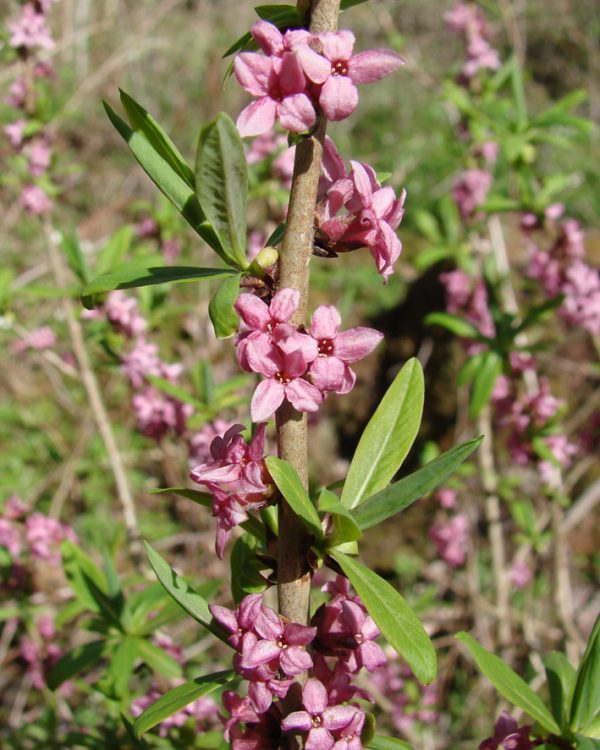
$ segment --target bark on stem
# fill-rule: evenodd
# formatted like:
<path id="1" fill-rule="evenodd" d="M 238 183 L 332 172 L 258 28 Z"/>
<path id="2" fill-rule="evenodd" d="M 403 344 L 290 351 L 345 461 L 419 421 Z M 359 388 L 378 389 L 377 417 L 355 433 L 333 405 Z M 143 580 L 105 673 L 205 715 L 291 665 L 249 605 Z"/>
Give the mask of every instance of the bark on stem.
<path id="1" fill-rule="evenodd" d="M 327 122 L 321 117 L 313 134 L 300 142 L 296 148 L 294 171 L 285 232 L 280 256 L 279 275 L 279 287 L 300 290 L 300 306 L 290 322 L 294 325 L 305 324 L 309 282 L 309 264 L 312 253 L 314 233 L 314 217 L 322 157 L 322 149 Z M 278 586 L 279 612 L 292 621 L 305 624 L 308 620 L 310 599 L 310 572 L 306 562 L 308 541 L 305 529 L 282 498 L 279 500 Z M 287 401 L 276 413 L 277 439 L 279 457 L 289 462 L 297 471 L 305 487 L 308 487 L 307 451 L 308 446 L 306 414 L 298 413 Z M 336 31 L 340 0 L 311 0 L 310 4 L 300 1 L 297 6 L 300 12 L 308 11 L 310 32 Z"/>

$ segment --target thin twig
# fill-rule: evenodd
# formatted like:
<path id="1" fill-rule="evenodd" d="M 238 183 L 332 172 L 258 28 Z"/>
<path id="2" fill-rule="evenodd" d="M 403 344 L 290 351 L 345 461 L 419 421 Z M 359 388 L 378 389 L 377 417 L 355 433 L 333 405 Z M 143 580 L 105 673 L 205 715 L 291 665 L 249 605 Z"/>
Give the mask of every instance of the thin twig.
<path id="1" fill-rule="evenodd" d="M 304 325 L 307 306 L 309 279 L 309 264 L 313 249 L 314 231 L 314 218 L 326 125 L 325 118 L 320 118 L 314 133 L 297 144 L 285 235 L 283 240 L 279 270 L 279 287 L 300 290 L 299 308 L 290 322 L 295 325 Z M 306 531 L 282 497 L 280 503 L 278 565 L 278 596 L 280 613 L 294 622 L 306 623 L 309 615 L 310 593 L 310 572 L 307 565 L 306 554 L 308 548 Z M 308 443 L 306 415 L 298 412 L 286 401 L 276 414 L 279 457 L 290 463 L 297 471 L 305 487 L 308 487 L 308 469 L 307 465 Z M 340 0 L 311 0 L 310 5 L 302 3 L 298 6 L 301 13 L 307 8 L 310 16 L 309 31 L 316 33 L 336 30 Z"/>
<path id="2" fill-rule="evenodd" d="M 81 374 L 81 378 L 88 397 L 93 416 L 105 446 L 114 478 L 128 536 L 131 555 L 137 564 L 141 559 L 141 544 L 135 504 L 130 489 L 121 455 L 117 446 L 108 414 L 100 390 L 98 382 L 91 366 L 80 323 L 75 314 L 72 299 L 64 297 L 62 302 L 71 341 Z M 49 223 L 45 223 L 44 227 L 50 261 L 55 279 L 59 289 L 66 284 L 66 275 L 62 257 L 57 246 Z"/>

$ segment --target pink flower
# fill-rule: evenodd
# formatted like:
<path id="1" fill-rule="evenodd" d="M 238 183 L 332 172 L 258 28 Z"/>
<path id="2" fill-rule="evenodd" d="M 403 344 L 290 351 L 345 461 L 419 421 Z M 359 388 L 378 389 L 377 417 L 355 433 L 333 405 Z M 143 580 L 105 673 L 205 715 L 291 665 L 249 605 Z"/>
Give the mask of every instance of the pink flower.
<path id="1" fill-rule="evenodd" d="M 530 739 L 530 735 L 531 725 L 519 727 L 515 719 L 505 712 L 503 712 L 498 719 L 495 726 L 493 736 L 481 742 L 479 746 L 479 750 L 530 750 L 540 744 L 540 741 Z"/>
<path id="2" fill-rule="evenodd" d="M 19 556 L 22 549 L 22 544 L 21 537 L 18 526 L 6 518 L 0 518 L 0 546 L 7 550 L 11 557 L 15 558 Z"/>
<path id="3" fill-rule="evenodd" d="M 211 458 L 210 446 L 215 438 L 224 434 L 234 423 L 217 417 L 213 422 L 208 422 L 190 436 L 188 440 L 189 456 L 189 464 L 191 468 L 207 461 Z"/>
<path id="4" fill-rule="evenodd" d="M 29 332 L 24 338 L 14 343 L 13 348 L 15 352 L 21 352 L 28 349 L 43 350 L 53 347 L 56 343 L 56 337 L 50 326 L 43 326 Z"/>
<path id="5" fill-rule="evenodd" d="M 161 377 L 163 363 L 159 359 L 158 347 L 155 343 L 146 341 L 144 337 L 136 338 L 134 348 L 122 357 L 122 367 L 129 379 L 132 386 L 137 389 L 142 387 L 146 381 L 147 376 Z"/>
<path id="6" fill-rule="evenodd" d="M 355 84 L 363 84 L 375 82 L 389 75 L 404 63 L 402 57 L 390 50 L 379 49 L 366 51 L 352 56 L 355 39 L 354 34 L 346 29 L 341 31 L 317 34 L 314 38 L 318 43 L 323 57 L 319 60 L 315 59 L 313 51 L 308 46 L 300 47 L 297 53 L 306 76 L 321 87 L 319 95 L 319 104 L 326 117 L 333 121 L 344 119 L 352 113 L 358 104 L 358 92 Z"/>
<path id="7" fill-rule="evenodd" d="M 20 147 L 23 142 L 24 132 L 27 124 L 25 119 L 20 118 L 14 122 L 7 124 L 4 128 L 4 132 L 14 148 Z"/>
<path id="8" fill-rule="evenodd" d="M 32 49 L 38 47 L 43 49 L 50 50 L 54 48 L 55 44 L 47 27 L 45 16 L 41 13 L 36 12 L 35 8 L 31 4 L 27 3 L 23 7 L 20 19 L 14 22 L 7 24 L 11 35 L 9 39 L 9 45 L 15 48 L 19 48 Z"/>
<path id="9" fill-rule="evenodd" d="M 430 536 L 436 545 L 438 555 L 450 566 L 454 568 L 462 566 L 466 558 L 466 550 L 468 539 L 468 520 L 466 515 L 462 514 L 457 514 L 447 522 L 434 524 L 430 531 Z"/>
<path id="10" fill-rule="evenodd" d="M 51 160 L 52 152 L 50 144 L 44 138 L 38 138 L 28 143 L 23 152 L 27 155 L 29 171 L 32 177 L 39 177 L 49 168 Z"/>
<path id="11" fill-rule="evenodd" d="M 348 366 L 371 353 L 383 338 L 383 333 L 364 327 L 355 328 L 339 333 L 341 318 L 339 311 L 333 305 L 322 305 L 314 312 L 311 324 L 310 333 L 318 345 L 318 355 L 311 364 L 309 372 L 312 382 L 322 391 L 332 391 L 342 394 L 348 393 L 355 383 L 356 375 Z"/>
<path id="12" fill-rule="evenodd" d="M 302 694 L 304 710 L 294 712 L 285 717 L 281 724 L 283 731 L 308 732 L 304 746 L 308 750 L 330 750 L 334 747 L 335 741 L 334 734 L 349 726 L 360 712 L 356 707 L 340 705 L 330 706 L 327 691 L 324 685 L 316 678 L 309 678 L 303 687 Z"/>
<path id="13" fill-rule="evenodd" d="M 240 294 L 235 304 L 235 308 L 241 320 L 241 330 L 236 339 L 236 354 L 238 362 L 243 369 L 249 372 L 253 371 L 247 359 L 246 349 L 250 342 L 260 340 L 270 342 L 273 331 L 277 325 L 288 322 L 298 307 L 300 299 L 299 291 L 292 289 L 281 289 L 273 297 L 269 305 L 253 294 L 247 293 Z"/>
<path id="14" fill-rule="evenodd" d="M 301 350 L 295 350 L 288 354 L 282 353 L 279 349 L 260 340 L 256 340 L 247 349 L 248 361 L 252 370 L 264 376 L 264 380 L 257 386 L 251 402 L 251 414 L 253 422 L 259 422 L 268 419 L 286 399 L 300 412 L 313 412 L 318 410 L 324 398 L 318 388 L 302 378 L 307 372 L 309 364 Z"/>
<path id="15" fill-rule="evenodd" d="M 456 507 L 457 501 L 457 491 L 449 488 L 441 488 L 436 493 L 436 497 L 442 508 L 447 509 L 452 509 Z"/>
<path id="16" fill-rule="evenodd" d="M 38 215 L 49 212 L 52 207 L 52 202 L 45 192 L 41 188 L 36 185 L 26 185 L 22 190 L 19 200 L 20 205 L 29 213 L 33 215 Z"/>
<path id="17" fill-rule="evenodd" d="M 31 556 L 36 559 L 56 564 L 60 561 L 59 545 L 64 538 L 73 541 L 77 541 L 77 537 L 71 528 L 57 520 L 37 512 L 30 515 L 26 520 L 26 538 Z"/>
<path id="18" fill-rule="evenodd" d="M 293 677 L 306 671 L 312 666 L 312 659 L 305 646 L 313 641 L 316 634 L 316 628 L 293 623 L 285 623 L 274 611 L 264 607 L 262 611 L 263 617 L 259 618 L 254 626 L 258 638 L 246 640 L 245 636 L 242 641 L 242 647 L 241 666 L 246 669 L 253 669 L 262 665 L 275 664 L 287 677 Z"/>
<path id="19" fill-rule="evenodd" d="M 244 430 L 244 426 L 236 423 L 224 435 L 215 437 L 210 448 L 212 460 L 196 467 L 189 473 L 192 480 L 207 487 L 212 490 L 216 488 L 226 492 L 239 494 L 252 493 L 263 493 L 268 489 L 262 478 L 267 474 L 263 456 L 264 451 L 266 424 L 259 425 L 251 442 L 247 444 L 240 433 Z"/>
<path id="20" fill-rule="evenodd" d="M 180 434 L 185 431 L 186 421 L 194 411 L 192 406 L 181 402 L 174 398 L 162 393 L 153 387 L 149 386 L 134 394 L 132 400 L 132 405 L 136 415 L 138 429 L 146 436 L 160 441 L 167 433 L 171 429 Z"/>
<path id="21" fill-rule="evenodd" d="M 137 299 L 128 295 L 123 290 L 116 290 L 109 293 L 104 304 L 104 311 L 108 320 L 117 332 L 129 338 L 138 336 L 145 332 L 147 328 L 147 322 L 139 311 L 139 307 Z"/>
<path id="22" fill-rule="evenodd" d="M 237 126 L 242 137 L 262 134 L 271 129 L 277 120 L 286 129 L 292 132 L 302 132 L 311 128 L 316 122 L 315 108 L 306 92 L 306 81 L 295 52 L 287 51 L 280 57 L 271 56 L 267 57 L 259 53 L 243 52 L 234 59 L 234 71 L 239 83 L 247 91 L 258 98 L 243 110 L 237 120 Z"/>
<path id="23" fill-rule="evenodd" d="M 482 205 L 485 201 L 493 180 L 493 176 L 490 172 L 480 169 L 470 169 L 461 173 L 454 183 L 452 190 L 453 197 L 458 207 L 463 220 L 471 219 L 475 216 L 477 208 Z"/>
<path id="24" fill-rule="evenodd" d="M 319 227 L 334 243 L 347 244 L 348 248 L 368 246 L 374 258 L 379 272 L 386 278 L 393 272 L 393 265 L 401 254 L 402 245 L 395 231 L 401 221 L 404 211 L 403 207 L 406 195 L 404 189 L 397 200 L 392 187 L 381 187 L 372 169 L 366 165 L 352 161 L 353 170 L 349 179 L 344 177 L 343 163 L 339 165 L 332 152 L 336 149 L 330 143 L 327 161 L 326 183 L 330 183 L 320 207 Z M 343 205 L 347 208 L 348 214 L 341 216 L 334 216 Z M 338 177 L 332 184 L 330 181 L 332 177 Z"/>
<path id="25" fill-rule="evenodd" d="M 24 77 L 19 77 L 13 82 L 9 88 L 9 94 L 5 100 L 8 105 L 21 110 L 25 105 L 27 94 L 27 84 Z"/>
<path id="26" fill-rule="evenodd" d="M 514 561 L 510 569 L 509 575 L 512 585 L 519 590 L 524 588 L 531 582 L 533 575 L 531 569 L 524 561 Z"/>

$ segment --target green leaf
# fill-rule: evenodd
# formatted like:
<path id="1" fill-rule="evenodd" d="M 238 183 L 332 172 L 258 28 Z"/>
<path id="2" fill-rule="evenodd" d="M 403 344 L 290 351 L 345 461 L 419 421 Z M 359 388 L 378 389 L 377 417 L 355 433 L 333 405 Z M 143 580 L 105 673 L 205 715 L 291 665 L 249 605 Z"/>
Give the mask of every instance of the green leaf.
<path id="1" fill-rule="evenodd" d="M 427 325 L 438 325 L 445 328 L 459 337 L 471 339 L 478 339 L 481 335 L 475 326 L 460 316 L 447 313 L 437 312 L 426 315 L 424 323 Z"/>
<path id="2" fill-rule="evenodd" d="M 341 0 L 340 7 L 340 11 L 344 11 L 349 9 L 357 5 L 363 4 L 369 0 Z"/>
<path id="3" fill-rule="evenodd" d="M 600 712 L 595 715 L 595 716 L 590 723 L 589 723 L 581 730 L 583 734 L 587 737 L 597 739 L 595 740 L 600 740 Z"/>
<path id="4" fill-rule="evenodd" d="M 209 303 L 209 315 L 215 331 L 216 338 L 225 339 L 231 337 L 237 330 L 239 323 L 237 314 L 234 308 L 234 304 L 239 294 L 239 287 L 242 274 L 237 274 L 222 282 Z"/>
<path id="5" fill-rule="evenodd" d="M 589 638 L 586 649 L 578 668 L 571 706 L 570 727 L 576 731 L 580 730 L 592 721 L 593 717 L 600 709 L 600 616 L 598 616 Z"/>
<path id="6" fill-rule="evenodd" d="M 190 404 L 196 408 L 202 408 L 203 404 L 198 399 L 193 396 L 183 387 L 174 383 L 167 379 L 152 375 L 145 375 L 148 382 L 164 393 L 184 403 Z"/>
<path id="7" fill-rule="evenodd" d="M 394 738 L 383 736 L 374 736 L 365 746 L 371 750 L 397 750 L 400 748 L 407 750 L 412 750 L 412 746 L 401 740 Z"/>
<path id="8" fill-rule="evenodd" d="M 433 243 L 441 244 L 443 240 L 440 230 L 438 222 L 435 216 L 431 213 L 422 209 L 418 209 L 414 214 L 413 219 L 420 233 Z"/>
<path id="9" fill-rule="evenodd" d="M 422 468 L 394 483 L 361 503 L 353 512 L 354 518 L 359 527 L 363 531 L 376 525 L 407 507 L 420 498 L 427 495 L 446 480 L 479 446 L 483 438 L 479 437 L 463 443 L 457 447 L 440 455 Z"/>
<path id="10" fill-rule="evenodd" d="M 149 562 L 161 584 L 174 600 L 193 618 L 222 640 L 227 643 L 227 636 L 218 626 L 214 624 L 206 600 L 202 597 L 178 574 L 168 564 L 148 543 L 144 542 Z"/>
<path id="11" fill-rule="evenodd" d="M 578 750 L 600 750 L 600 739 L 592 738 L 578 734 L 575 735 L 577 742 L 576 746 Z"/>
<path id="12" fill-rule="evenodd" d="M 456 639 L 465 645 L 476 662 L 483 675 L 492 683 L 499 693 L 514 705 L 524 710 L 531 718 L 540 723 L 544 730 L 556 734 L 560 734 L 560 728 L 540 698 L 521 677 L 516 674 L 501 658 L 481 647 L 467 632 L 461 632 L 456 635 Z"/>
<path id="13" fill-rule="evenodd" d="M 327 537 L 327 547 L 333 547 L 350 542 L 357 541 L 362 537 L 362 533 L 353 515 L 341 502 L 337 495 L 326 488 L 321 491 L 317 505 L 319 512 L 332 514 L 334 527 L 333 533 Z"/>
<path id="14" fill-rule="evenodd" d="M 98 276 L 85 286 L 82 292 L 82 300 L 85 307 L 92 310 L 94 305 L 93 296 L 97 294 L 103 294 L 116 289 L 125 289 L 181 281 L 190 281 L 196 279 L 231 276 L 235 271 L 228 269 L 175 266 L 153 266 L 149 267 L 139 264 L 126 264 L 118 270 Z"/>
<path id="15" fill-rule="evenodd" d="M 155 149 L 143 133 L 131 129 L 112 109 L 105 101 L 104 108 L 113 125 L 127 143 L 137 161 L 155 184 L 177 209 L 182 216 L 190 225 L 225 261 L 229 262 L 227 255 L 223 250 L 215 233 L 210 225 L 205 219 L 196 195 L 190 186 Z"/>
<path id="16" fill-rule="evenodd" d="M 234 675 L 233 670 L 226 670 L 189 681 L 167 692 L 156 701 L 139 716 L 134 724 L 134 732 L 138 738 L 165 719 L 171 716 L 200 697 L 208 694 L 226 685 Z"/>
<path id="17" fill-rule="evenodd" d="M 460 369 L 457 375 L 457 385 L 461 386 L 465 385 L 471 381 L 481 365 L 486 352 L 478 352 L 478 353 L 468 358 Z"/>
<path id="18" fill-rule="evenodd" d="M 558 652 L 551 652 L 545 657 L 544 662 L 550 698 L 550 704 L 553 715 L 563 732 L 568 728 L 568 718 L 570 714 L 570 707 L 576 672 L 574 668 L 563 654 Z"/>
<path id="19" fill-rule="evenodd" d="M 319 516 L 315 507 L 303 486 L 299 476 L 294 468 L 288 462 L 270 455 L 266 460 L 267 469 L 280 492 L 293 511 L 303 522 L 316 539 L 323 539 L 323 532 Z"/>
<path id="20" fill-rule="evenodd" d="M 116 231 L 110 238 L 107 243 L 100 252 L 95 267 L 95 274 L 99 275 L 111 272 L 123 259 L 129 250 L 133 239 L 133 229 L 131 225 L 125 225 Z"/>
<path id="21" fill-rule="evenodd" d="M 110 664 L 106 673 L 98 685 L 103 692 L 109 697 L 119 700 L 125 696 L 127 692 L 137 657 L 137 650 L 139 639 L 127 634 L 113 652 Z"/>
<path id="22" fill-rule="evenodd" d="M 198 145 L 195 174 L 196 193 L 202 210 L 218 238 L 229 263 L 243 269 L 248 266 L 246 254 L 246 211 L 248 182 L 247 165 L 241 137 L 233 120 L 225 113 L 220 113 L 214 121 L 202 130 Z"/>
<path id="23" fill-rule="evenodd" d="M 58 662 L 53 666 L 48 676 L 47 681 L 48 687 L 53 691 L 66 681 L 76 676 L 87 667 L 97 663 L 103 655 L 106 645 L 106 640 L 97 640 L 76 647 L 62 656 Z"/>
<path id="24" fill-rule="evenodd" d="M 121 101 L 127 113 L 131 126 L 135 131 L 139 131 L 143 134 L 154 149 L 190 187 L 194 189 L 194 173 L 170 138 L 146 110 L 124 91 L 120 90 Z"/>
<path id="25" fill-rule="evenodd" d="M 82 251 L 78 236 L 74 233 L 61 235 L 61 246 L 67 258 L 68 265 L 82 283 L 86 284 L 89 278 L 89 273 L 86 261 Z"/>
<path id="26" fill-rule="evenodd" d="M 108 619 L 112 619 L 114 624 L 118 626 L 119 618 L 118 612 L 115 612 L 108 596 L 108 589 L 105 576 L 86 553 L 70 540 L 66 540 L 61 543 L 61 551 L 64 570 L 68 581 L 77 598 L 90 610 L 97 613 L 104 613 Z"/>
<path id="27" fill-rule="evenodd" d="M 180 664 L 164 650 L 146 639 L 138 639 L 137 644 L 137 651 L 139 656 L 154 672 L 167 678 L 181 678 L 182 674 L 182 669 Z"/>
<path id="28" fill-rule="evenodd" d="M 501 373 L 502 369 L 502 361 L 500 357 L 496 352 L 487 351 L 482 360 L 481 365 L 474 377 L 469 406 L 469 414 L 472 419 L 477 417 L 490 398 L 498 377 Z"/>
<path id="29" fill-rule="evenodd" d="M 366 608 L 386 639 L 407 662 L 417 679 L 424 684 L 430 684 L 436 677 L 436 654 L 432 643 L 416 615 L 401 595 L 386 581 L 356 560 L 336 550 L 331 550 L 330 555 L 335 559 L 363 602 Z"/>
<path id="30" fill-rule="evenodd" d="M 266 587 L 266 582 L 260 571 L 266 566 L 258 558 L 256 554 L 260 549 L 258 541 L 252 536 L 246 532 L 237 539 L 233 546 L 230 559 L 231 571 L 231 588 L 233 599 L 236 606 L 246 594 L 258 593 L 264 591 Z"/>
<path id="31" fill-rule="evenodd" d="M 414 358 L 406 363 L 390 386 L 363 432 L 351 463 L 340 501 L 347 507 L 353 508 L 366 498 L 386 487 L 401 466 L 413 443 L 419 430 L 423 407 L 424 391 L 423 373 L 420 363 Z"/>
<path id="32" fill-rule="evenodd" d="M 171 487 L 167 488 L 154 489 L 149 494 L 160 494 L 168 492 L 179 495 L 187 499 L 189 499 L 205 507 L 212 507 L 212 498 L 211 494 L 181 487 Z"/>

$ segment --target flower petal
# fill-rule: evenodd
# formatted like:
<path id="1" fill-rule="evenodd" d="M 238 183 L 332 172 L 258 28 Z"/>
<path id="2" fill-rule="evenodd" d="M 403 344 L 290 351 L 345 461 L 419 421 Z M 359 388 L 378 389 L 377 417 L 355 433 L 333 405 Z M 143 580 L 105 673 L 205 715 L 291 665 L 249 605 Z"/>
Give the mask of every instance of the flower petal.
<path id="1" fill-rule="evenodd" d="M 323 156 L 322 167 L 326 178 L 332 182 L 345 178 L 348 176 L 343 162 L 333 140 L 330 136 L 326 136 L 323 146 Z"/>
<path id="2" fill-rule="evenodd" d="M 311 668 L 313 664 L 311 656 L 304 648 L 297 646 L 291 646 L 281 652 L 280 659 L 280 666 L 282 671 L 287 675 L 291 677 L 302 673 Z"/>
<path id="3" fill-rule="evenodd" d="M 318 410 L 323 400 L 323 396 L 317 387 L 301 379 L 297 379 L 285 386 L 285 396 L 298 411 L 307 412 L 313 412 Z"/>
<path id="4" fill-rule="evenodd" d="M 280 104 L 277 111 L 280 123 L 284 128 L 293 132 L 303 132 L 312 128 L 316 121 L 316 114 L 313 106 L 307 95 L 302 93 L 287 96 Z"/>
<path id="5" fill-rule="evenodd" d="M 383 49 L 365 51 L 351 57 L 348 63 L 348 67 L 349 75 L 354 82 L 360 84 L 365 84 L 377 81 L 388 75 L 405 63 L 404 59 L 399 55 L 391 50 Z"/>
<path id="6" fill-rule="evenodd" d="M 272 298 L 269 308 L 270 317 L 274 320 L 280 323 L 287 323 L 290 318 L 298 308 L 300 300 L 300 293 L 297 289 L 285 288 L 278 291 Z"/>
<path id="7" fill-rule="evenodd" d="M 383 333 L 366 327 L 356 327 L 343 332 L 338 335 L 333 343 L 333 349 L 334 355 L 347 363 L 353 363 L 365 357 L 373 351 L 383 338 Z"/>
<path id="8" fill-rule="evenodd" d="M 375 191 L 373 194 L 371 206 L 377 218 L 384 219 L 393 209 L 396 199 L 394 189 L 388 186 Z"/>
<path id="9" fill-rule="evenodd" d="M 268 94 L 269 82 L 273 67 L 272 61 L 265 57 L 264 55 L 252 52 L 243 52 L 236 56 L 234 60 L 234 70 L 237 80 L 243 88 L 254 96 L 261 97 Z"/>
<path id="10" fill-rule="evenodd" d="M 304 92 L 306 88 L 306 80 L 296 52 L 285 52 L 281 59 L 280 64 L 274 63 L 274 70 L 278 68 L 277 81 L 277 86 L 284 94 L 295 94 Z"/>
<path id="11" fill-rule="evenodd" d="M 358 103 L 358 92 L 355 86 L 349 77 L 345 76 L 331 76 L 325 83 L 322 88 L 319 98 L 319 103 L 323 112 L 328 119 L 332 121 L 339 121 L 349 116 L 354 110 Z"/>
<path id="12" fill-rule="evenodd" d="M 303 704 L 310 714 L 320 714 L 328 707 L 328 696 L 327 689 L 319 679 L 313 678 L 309 678 L 306 682 L 303 688 L 302 693 Z"/>
<path id="13" fill-rule="evenodd" d="M 357 709 L 352 706 L 340 705 L 342 706 L 334 706 L 327 708 L 323 711 L 323 720 L 324 726 L 333 731 L 339 730 L 349 725 L 354 719 Z"/>
<path id="14" fill-rule="evenodd" d="M 270 378 L 261 382 L 257 387 L 254 393 L 251 403 L 251 416 L 253 422 L 263 421 L 269 418 L 279 407 L 283 401 L 285 396 L 285 390 L 283 385 Z"/>
<path id="15" fill-rule="evenodd" d="M 304 746 L 306 750 L 331 750 L 335 742 L 329 730 L 324 727 L 317 727 L 310 730 Z"/>
<path id="16" fill-rule="evenodd" d="M 296 711 L 287 715 L 281 722 L 281 726 L 284 731 L 294 730 L 307 731 L 311 729 L 312 725 L 311 717 L 307 711 Z"/>
<path id="17" fill-rule="evenodd" d="M 264 331 L 271 320 L 270 310 L 266 303 L 255 295 L 251 293 L 241 293 L 238 297 L 234 305 L 244 324 L 251 330 L 257 330 Z"/>
<path id="18" fill-rule="evenodd" d="M 343 386 L 345 381 L 345 370 L 346 366 L 342 360 L 334 356 L 326 357 L 320 356 L 311 364 L 310 373 L 312 383 L 321 391 L 326 391 L 339 392 Z"/>
<path id="19" fill-rule="evenodd" d="M 283 36 L 277 27 L 273 24 L 261 19 L 251 27 L 251 34 L 263 51 L 268 55 L 280 56 L 284 50 Z"/>
<path id="20" fill-rule="evenodd" d="M 352 54 L 355 41 L 355 36 L 350 30 L 343 30 L 338 32 L 324 32 L 316 35 L 321 44 L 323 54 L 332 62 L 349 60 Z"/>
<path id="21" fill-rule="evenodd" d="M 277 110 L 277 103 L 269 97 L 265 96 L 253 102 L 243 109 L 237 119 L 236 125 L 241 136 L 244 137 L 259 135 L 266 132 L 272 128 L 275 122 Z"/>
<path id="22" fill-rule="evenodd" d="M 370 208 L 372 203 L 373 195 L 372 183 L 369 175 L 364 165 L 356 161 L 351 161 L 353 169 L 351 176 L 353 180 L 356 190 L 364 208 Z"/>
<path id="23" fill-rule="evenodd" d="M 310 331 L 312 336 L 316 339 L 333 339 L 337 336 L 341 322 L 341 316 L 335 305 L 321 305 L 315 311 L 312 317 Z"/>
<path id="24" fill-rule="evenodd" d="M 244 668 L 253 668 L 263 664 L 266 664 L 280 656 L 281 650 L 275 641 L 263 640 L 259 640 L 251 649 L 243 653 L 241 665 Z"/>
<path id="25" fill-rule="evenodd" d="M 327 80 L 331 73 L 331 62 L 305 44 L 297 48 L 296 52 L 300 64 L 306 76 L 313 82 L 317 84 L 322 84 Z"/>

